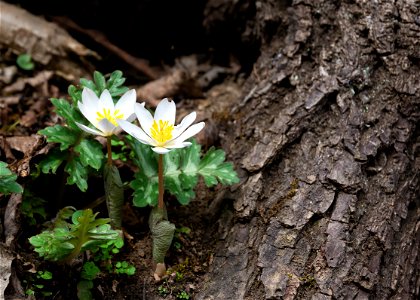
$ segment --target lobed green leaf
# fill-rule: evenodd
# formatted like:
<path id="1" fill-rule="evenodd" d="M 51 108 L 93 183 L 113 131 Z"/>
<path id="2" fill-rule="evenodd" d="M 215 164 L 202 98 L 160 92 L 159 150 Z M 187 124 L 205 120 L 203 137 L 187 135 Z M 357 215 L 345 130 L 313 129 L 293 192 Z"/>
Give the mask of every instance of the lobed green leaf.
<path id="1" fill-rule="evenodd" d="M 72 99 L 73 101 L 73 105 L 77 105 L 77 102 L 80 101 L 81 101 L 82 95 L 82 90 L 73 85 L 70 85 L 68 88 L 68 93 Z"/>
<path id="2" fill-rule="evenodd" d="M 99 91 L 101 94 L 103 90 L 106 89 L 106 81 L 104 76 L 100 72 L 96 71 L 94 73 L 94 82 L 98 91 Z"/>
<path id="3" fill-rule="evenodd" d="M 134 206 L 140 207 L 144 207 L 149 205 L 154 207 L 157 203 L 158 199 L 158 179 L 157 175 L 152 177 L 148 177 L 140 171 L 135 174 L 135 179 L 130 183 L 130 187 L 134 190 L 133 201 Z"/>
<path id="4" fill-rule="evenodd" d="M 82 87 L 86 87 L 92 90 L 93 91 L 99 96 L 100 92 L 97 88 L 94 82 L 90 80 L 83 78 L 81 78 L 80 81 L 80 83 Z"/>
<path id="5" fill-rule="evenodd" d="M 85 166 L 89 166 L 97 170 L 98 170 L 102 167 L 104 156 L 102 149 L 102 145 L 98 141 L 91 139 L 84 139 L 73 149 L 80 154 L 80 159 L 81 163 Z"/>
<path id="6" fill-rule="evenodd" d="M 85 120 L 83 116 L 82 116 L 78 110 L 74 108 L 74 106 L 67 101 L 68 100 L 62 99 L 52 98 L 51 101 L 55 107 L 55 109 L 56 113 L 65 119 L 67 124 L 73 129 L 77 131 L 81 131 L 81 130 L 76 124 L 76 122 L 84 124 Z"/>
<path id="7" fill-rule="evenodd" d="M 0 193 L 4 194 L 15 193 L 21 193 L 23 192 L 23 188 L 16 182 L 17 176 L 17 175 L 10 171 L 8 168 L 6 163 L 0 161 Z"/>
<path id="8" fill-rule="evenodd" d="M 225 162 L 225 154 L 223 150 L 217 150 L 212 148 L 200 159 L 201 146 L 193 140 L 191 146 L 180 149 L 176 149 L 164 155 L 164 169 L 165 189 L 175 196 L 182 206 L 188 204 L 191 199 L 195 197 L 194 189 L 198 182 L 198 175 L 203 176 L 206 186 L 212 186 L 221 183 L 227 185 L 233 184 L 240 181 L 231 163 Z M 156 156 L 151 149 L 150 146 L 144 145 L 131 138 L 128 142 L 135 155 L 133 159 L 135 163 L 139 168 L 139 172 L 135 175 L 135 179 L 130 183 L 130 187 L 134 189 L 134 205 L 142 207 L 149 205 L 153 206 L 157 204 L 158 190 L 157 161 Z"/>
<path id="9" fill-rule="evenodd" d="M 82 164 L 79 157 L 74 157 L 72 160 L 68 161 L 68 162 L 65 167 L 65 170 L 69 175 L 67 179 L 67 184 L 72 185 L 72 184 L 76 184 L 81 191 L 86 191 L 88 186 L 87 182 L 88 176 L 88 171 L 86 167 Z"/>
<path id="10" fill-rule="evenodd" d="M 65 127 L 60 125 L 56 125 L 54 126 L 48 127 L 44 129 L 39 131 L 39 134 L 45 135 L 47 139 L 48 142 L 56 143 L 60 143 L 60 150 L 63 150 L 62 151 L 67 149 L 78 141 L 79 136 L 79 132 L 75 131 L 68 127 Z"/>
<path id="11" fill-rule="evenodd" d="M 239 178 L 233 168 L 233 164 L 228 162 L 224 162 L 225 158 L 225 154 L 224 151 L 219 149 L 217 151 L 213 146 L 206 154 L 201 161 L 198 169 L 198 173 L 203 176 L 205 183 L 208 187 L 215 185 L 219 182 L 225 185 L 229 185 L 234 184 L 239 182 Z"/>
<path id="12" fill-rule="evenodd" d="M 39 164 L 39 166 L 44 174 L 52 173 L 55 174 L 58 168 L 63 162 L 63 161 L 67 159 L 68 155 L 68 153 L 61 151 L 58 149 L 52 149 L 48 154 Z"/>

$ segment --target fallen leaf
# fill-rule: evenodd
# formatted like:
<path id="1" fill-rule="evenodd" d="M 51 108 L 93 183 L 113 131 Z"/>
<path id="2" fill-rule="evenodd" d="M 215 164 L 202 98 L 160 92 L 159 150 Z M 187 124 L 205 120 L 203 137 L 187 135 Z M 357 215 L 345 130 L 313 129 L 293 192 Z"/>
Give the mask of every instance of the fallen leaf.
<path id="1" fill-rule="evenodd" d="M 4 292 L 9 284 L 9 280 L 11 275 L 11 268 L 12 262 L 14 258 L 9 251 L 5 248 L 3 244 L 0 243 L 0 299 L 5 299 L 4 296 Z"/>

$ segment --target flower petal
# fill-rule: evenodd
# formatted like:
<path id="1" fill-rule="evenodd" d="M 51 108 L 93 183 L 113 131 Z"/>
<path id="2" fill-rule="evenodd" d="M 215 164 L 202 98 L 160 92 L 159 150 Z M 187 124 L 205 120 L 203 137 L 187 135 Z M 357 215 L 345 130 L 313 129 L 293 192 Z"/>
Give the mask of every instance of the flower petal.
<path id="1" fill-rule="evenodd" d="M 89 109 L 86 104 L 81 101 L 80 100 L 77 104 L 80 111 L 83 115 L 90 123 L 94 125 L 97 124 L 96 113 L 96 111 L 94 110 Z"/>
<path id="2" fill-rule="evenodd" d="M 190 127 L 183 133 L 178 137 L 177 138 L 170 141 L 164 146 L 166 147 L 174 147 L 174 145 L 179 144 L 190 138 L 198 133 L 204 128 L 205 124 L 204 122 L 200 122 L 200 123 L 195 124 Z"/>
<path id="3" fill-rule="evenodd" d="M 152 126 L 153 122 L 153 118 L 150 112 L 144 107 L 145 103 L 143 102 L 142 104 L 136 103 L 135 106 L 134 110 L 137 117 L 144 132 L 150 136 L 150 130 Z"/>
<path id="4" fill-rule="evenodd" d="M 88 112 L 89 111 L 93 113 L 91 114 L 96 114 L 99 108 L 99 99 L 95 93 L 90 89 L 88 88 L 84 88 L 82 92 L 82 102 Z"/>
<path id="5" fill-rule="evenodd" d="M 166 145 L 164 146 L 167 148 L 173 149 L 176 148 L 182 148 L 187 147 L 192 145 L 192 143 L 190 142 L 180 142 L 182 143 L 177 143 Z"/>
<path id="6" fill-rule="evenodd" d="M 108 90 L 106 89 L 105 89 L 100 96 L 100 97 L 99 101 L 102 108 L 111 109 L 109 110 L 114 111 L 114 103 L 112 98 Z"/>
<path id="7" fill-rule="evenodd" d="M 153 145 L 151 146 L 156 146 L 156 144 L 140 127 L 136 126 L 133 124 L 124 120 L 119 120 L 118 123 L 121 128 L 129 134 L 131 135 L 139 141 L 144 144 Z"/>
<path id="8" fill-rule="evenodd" d="M 126 120 L 134 115 L 134 106 L 136 102 L 136 92 L 133 88 L 132 90 L 127 91 L 119 100 L 116 104 L 115 109 L 120 111 L 119 112 L 123 114 L 123 119 L 125 119 Z"/>
<path id="9" fill-rule="evenodd" d="M 195 121 L 196 117 L 196 112 L 193 112 L 184 117 L 180 124 L 176 126 L 175 127 L 172 134 L 173 138 L 171 139 L 174 139 L 178 137 L 181 134 Z"/>
<path id="10" fill-rule="evenodd" d="M 100 130 L 102 131 L 104 136 L 111 136 L 114 132 L 116 130 L 116 126 L 109 121 L 109 120 L 105 118 L 101 120 L 95 126 Z"/>
<path id="11" fill-rule="evenodd" d="M 93 129 L 77 122 L 76 121 L 76 125 L 81 129 L 86 132 L 94 135 L 105 136 L 103 133 L 95 129 Z"/>
<path id="12" fill-rule="evenodd" d="M 152 150 L 157 153 L 160 154 L 165 154 L 171 151 L 172 150 L 161 147 L 153 147 Z"/>
<path id="13" fill-rule="evenodd" d="M 166 98 L 165 97 L 158 105 L 155 112 L 154 116 L 154 120 L 158 120 L 169 121 L 170 125 L 174 125 L 175 122 L 176 108 L 175 102 Z"/>

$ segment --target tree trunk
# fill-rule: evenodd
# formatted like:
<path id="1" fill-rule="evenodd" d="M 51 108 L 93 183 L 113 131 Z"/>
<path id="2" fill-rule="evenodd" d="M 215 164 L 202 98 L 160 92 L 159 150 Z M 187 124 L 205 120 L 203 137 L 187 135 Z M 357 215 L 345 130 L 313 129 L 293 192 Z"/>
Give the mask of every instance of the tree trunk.
<path id="1" fill-rule="evenodd" d="M 273 0 L 256 2 L 249 0 L 232 1 L 210 0 L 205 11 L 205 25 L 211 33 L 226 25 L 228 34 L 238 30 L 243 46 L 260 48 L 260 54 L 244 87 L 243 94 L 231 111 L 234 120 L 224 134 L 223 142 L 243 179 L 232 195 L 233 207 L 222 212 L 219 220 L 220 236 L 213 263 L 197 299 L 415 299 L 419 294 L 420 279 L 419 244 L 419 185 L 420 141 L 419 137 L 420 97 L 420 3 L 413 0 L 343 1 L 287 1 Z M 239 18 L 241 14 L 253 17 L 247 20 Z"/>

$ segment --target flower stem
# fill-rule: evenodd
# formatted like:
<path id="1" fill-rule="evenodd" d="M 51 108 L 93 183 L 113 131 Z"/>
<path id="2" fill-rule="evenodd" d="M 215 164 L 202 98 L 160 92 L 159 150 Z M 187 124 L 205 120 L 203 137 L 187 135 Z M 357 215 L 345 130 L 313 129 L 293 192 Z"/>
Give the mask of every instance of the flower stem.
<path id="1" fill-rule="evenodd" d="M 108 153 L 107 161 L 108 165 L 112 166 L 112 159 L 111 142 L 111 136 L 108 136 L 107 139 L 107 155 Z"/>
<path id="2" fill-rule="evenodd" d="M 164 194 L 164 185 L 163 166 L 163 155 L 161 154 L 159 154 L 158 165 L 158 177 L 159 191 L 158 204 L 158 208 L 163 209 L 164 207 L 164 202 L 163 198 Z"/>

